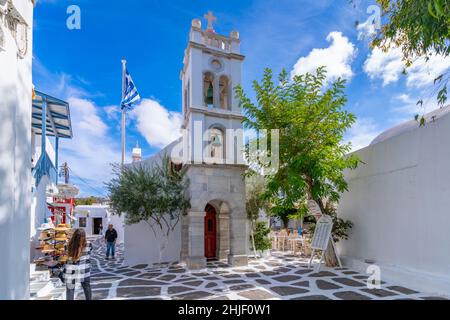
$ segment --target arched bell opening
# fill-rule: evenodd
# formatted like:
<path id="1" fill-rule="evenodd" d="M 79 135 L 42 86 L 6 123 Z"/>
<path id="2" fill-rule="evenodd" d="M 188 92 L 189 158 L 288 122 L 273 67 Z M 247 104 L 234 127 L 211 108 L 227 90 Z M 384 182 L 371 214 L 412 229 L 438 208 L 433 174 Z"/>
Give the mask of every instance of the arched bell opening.
<path id="1" fill-rule="evenodd" d="M 219 98 L 220 107 L 221 109 L 230 110 L 231 94 L 230 86 L 230 82 L 227 76 L 223 75 L 222 75 L 219 80 Z"/>
<path id="2" fill-rule="evenodd" d="M 204 106 L 208 108 L 213 108 L 214 106 L 214 75 L 210 72 L 205 72 L 203 78 L 203 88 Z"/>

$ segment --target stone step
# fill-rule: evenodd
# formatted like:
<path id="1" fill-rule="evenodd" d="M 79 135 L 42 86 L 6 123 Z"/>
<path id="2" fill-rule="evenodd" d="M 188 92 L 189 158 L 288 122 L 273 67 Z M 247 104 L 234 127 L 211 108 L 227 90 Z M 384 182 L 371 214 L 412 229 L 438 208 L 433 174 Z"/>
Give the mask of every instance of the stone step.
<path id="1" fill-rule="evenodd" d="M 33 272 L 30 276 L 30 282 L 38 282 L 49 281 L 50 279 L 50 274 L 48 270 L 44 271 L 37 271 Z"/>
<path id="2" fill-rule="evenodd" d="M 30 284 L 30 297 L 35 299 L 45 297 L 52 295 L 56 292 L 56 295 L 60 295 L 61 288 L 65 289 L 62 283 L 59 279 L 49 279 L 48 281 L 34 282 Z"/>
<path id="3" fill-rule="evenodd" d="M 56 288 L 53 290 L 52 290 L 51 294 L 53 298 L 52 300 L 65 300 L 66 298 L 66 287 L 64 286 Z"/>
<path id="4" fill-rule="evenodd" d="M 33 298 L 30 298 L 30 300 L 41 301 L 56 300 L 58 299 L 54 299 L 54 296 L 50 295 L 46 296 Z"/>
<path id="5" fill-rule="evenodd" d="M 48 281 L 32 281 L 34 282 L 30 283 L 30 294 L 32 294 L 36 295 L 43 289 L 48 285 Z"/>

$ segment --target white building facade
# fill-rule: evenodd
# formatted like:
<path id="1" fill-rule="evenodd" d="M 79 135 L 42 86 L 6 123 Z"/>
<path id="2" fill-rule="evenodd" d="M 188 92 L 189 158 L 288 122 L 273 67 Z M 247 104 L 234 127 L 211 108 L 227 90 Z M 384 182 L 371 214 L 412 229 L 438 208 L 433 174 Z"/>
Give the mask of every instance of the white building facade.
<path id="1" fill-rule="evenodd" d="M 38 182 L 34 174 L 32 175 L 31 188 L 32 193 L 31 198 L 30 235 L 30 257 L 32 260 L 36 258 L 39 252 L 35 249 L 39 244 L 39 232 L 38 228 L 50 218 L 52 214 L 47 205 L 53 201 L 50 195 L 56 195 L 58 191 L 56 179 L 55 177 L 57 173 L 55 166 L 56 166 L 56 152 L 51 140 L 47 136 L 45 150 L 48 156 L 48 161 L 50 162 L 52 172 L 39 177 L 39 181 Z M 32 145 L 32 170 L 35 170 L 43 151 L 41 146 L 42 144 L 42 137 L 37 135 L 32 129 L 31 147 Z"/>
<path id="2" fill-rule="evenodd" d="M 29 244 L 31 195 L 30 191 L 31 181 L 31 130 L 32 86 L 32 35 L 34 0 L 22 0 L 12 1 L 2 0 L 0 4 L 0 71 L 2 75 L 0 79 L 0 180 L 1 184 L 0 201 L 0 250 L 2 257 L 0 265 L 0 299 L 27 299 L 29 295 Z"/>
<path id="3" fill-rule="evenodd" d="M 68 204 L 55 204 L 54 199 L 65 197 L 62 193 L 68 190 L 66 185 L 61 185 L 61 190 L 59 190 L 58 180 L 59 174 L 59 144 L 62 139 L 71 139 L 73 135 L 70 114 L 69 104 L 66 102 L 37 91 L 33 92 L 31 131 L 31 144 L 32 180 L 30 186 L 32 194 L 31 210 L 30 239 L 30 253 L 31 259 L 35 259 L 41 253 L 35 249 L 39 244 L 40 227 L 51 219 L 57 225 L 65 222 L 71 224 L 70 210 L 67 209 Z M 72 188 L 77 191 L 72 195 L 75 197 L 78 191 L 75 187 Z"/>
<path id="4" fill-rule="evenodd" d="M 114 227 L 118 234 L 117 243 L 123 243 L 125 238 L 124 237 L 124 221 L 123 216 L 121 217 L 112 214 L 110 209 L 108 205 L 95 204 L 90 206 L 77 206 L 75 212 L 75 222 L 73 226 L 75 228 L 79 228 L 84 229 L 88 236 L 97 236 L 104 235 L 107 229 L 109 224 L 113 224 Z"/>

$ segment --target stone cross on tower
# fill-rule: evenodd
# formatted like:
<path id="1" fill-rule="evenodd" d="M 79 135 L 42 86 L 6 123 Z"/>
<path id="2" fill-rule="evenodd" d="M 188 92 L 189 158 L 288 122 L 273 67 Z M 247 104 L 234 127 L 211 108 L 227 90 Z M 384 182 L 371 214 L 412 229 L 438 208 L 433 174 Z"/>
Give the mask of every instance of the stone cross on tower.
<path id="1" fill-rule="evenodd" d="M 213 24 L 217 19 L 212 13 L 211 11 L 208 11 L 208 14 L 205 14 L 204 17 L 208 22 L 206 31 L 214 32 Z"/>

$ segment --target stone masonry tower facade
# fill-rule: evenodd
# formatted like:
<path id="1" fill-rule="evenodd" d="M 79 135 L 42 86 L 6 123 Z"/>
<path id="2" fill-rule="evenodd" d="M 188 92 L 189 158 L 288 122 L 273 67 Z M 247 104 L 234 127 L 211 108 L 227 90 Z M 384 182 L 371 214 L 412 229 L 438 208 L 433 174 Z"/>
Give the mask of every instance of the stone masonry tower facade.
<path id="1" fill-rule="evenodd" d="M 245 209 L 245 183 L 243 177 L 246 167 L 243 160 L 242 115 L 239 104 L 234 95 L 234 88 L 241 83 L 241 73 L 244 56 L 240 54 L 240 41 L 238 32 L 234 31 L 228 36 L 218 35 L 213 28 L 214 17 L 210 11 L 205 17 L 209 23 L 203 31 L 201 21 L 195 18 L 192 22 L 189 39 L 184 58 L 184 67 L 181 73 L 183 104 L 183 126 L 185 136 L 183 150 L 189 184 L 189 194 L 191 201 L 191 209 L 182 221 L 182 239 L 181 258 L 190 269 L 201 269 L 205 267 L 208 260 L 227 260 L 232 266 L 242 266 L 248 264 L 248 226 Z"/>

